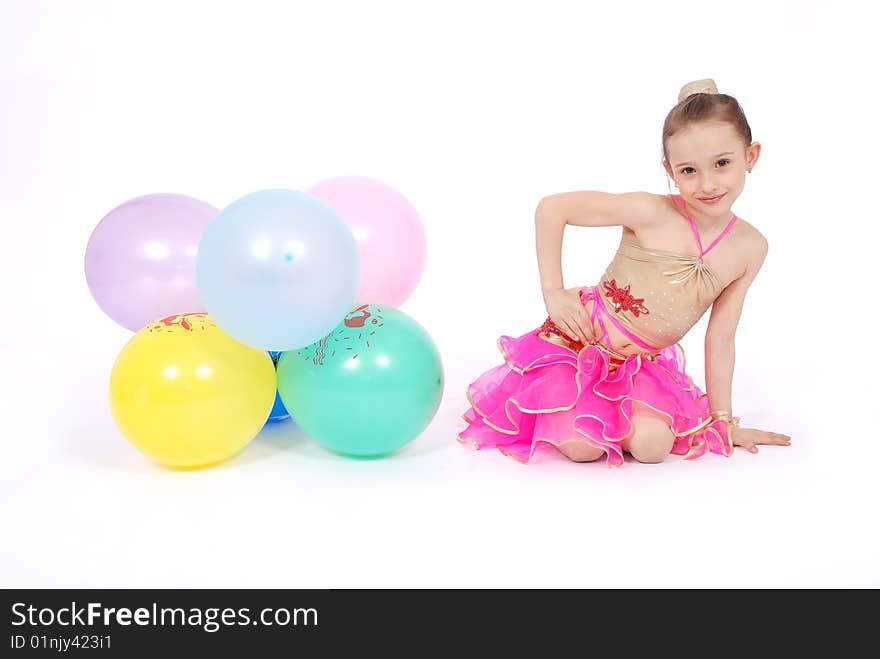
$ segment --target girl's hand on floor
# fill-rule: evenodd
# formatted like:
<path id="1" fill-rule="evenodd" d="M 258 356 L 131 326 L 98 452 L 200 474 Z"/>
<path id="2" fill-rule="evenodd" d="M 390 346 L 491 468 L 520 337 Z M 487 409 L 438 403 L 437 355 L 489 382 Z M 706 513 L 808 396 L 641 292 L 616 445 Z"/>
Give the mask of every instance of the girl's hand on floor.
<path id="1" fill-rule="evenodd" d="M 594 339 L 591 321 L 587 314 L 585 306 L 581 303 L 579 292 L 582 287 L 576 287 L 567 289 L 551 289 L 544 293 L 545 306 L 550 318 L 556 326 L 570 338 L 575 339 L 586 345 Z"/>
<path id="2" fill-rule="evenodd" d="M 789 446 L 791 441 L 791 437 L 783 434 L 770 432 L 752 428 L 739 428 L 731 426 L 732 440 L 734 446 L 741 446 L 753 453 L 758 453 L 757 444 Z"/>

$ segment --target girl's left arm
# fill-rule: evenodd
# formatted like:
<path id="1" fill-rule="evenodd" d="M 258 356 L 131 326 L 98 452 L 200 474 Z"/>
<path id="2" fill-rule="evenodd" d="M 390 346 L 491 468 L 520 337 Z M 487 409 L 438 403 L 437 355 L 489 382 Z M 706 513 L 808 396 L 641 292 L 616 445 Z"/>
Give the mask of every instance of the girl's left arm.
<path id="1" fill-rule="evenodd" d="M 756 239 L 748 260 L 745 272 L 725 288 L 713 304 L 705 339 L 705 364 L 706 386 L 710 411 L 733 411 L 731 404 L 731 393 L 735 356 L 735 335 L 747 291 L 762 266 L 768 250 L 768 243 L 762 234 L 756 231 Z"/>

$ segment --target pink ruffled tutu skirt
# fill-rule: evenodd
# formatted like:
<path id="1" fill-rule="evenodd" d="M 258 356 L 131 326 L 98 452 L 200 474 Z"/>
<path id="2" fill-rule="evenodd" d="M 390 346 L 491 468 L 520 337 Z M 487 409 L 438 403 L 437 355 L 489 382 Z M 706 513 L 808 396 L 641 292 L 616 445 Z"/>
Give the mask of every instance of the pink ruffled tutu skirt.
<path id="1" fill-rule="evenodd" d="M 501 335 L 497 344 L 506 362 L 489 370 L 468 386 L 467 395 L 471 408 L 462 416 L 468 425 L 458 436 L 459 441 L 471 443 L 477 448 L 496 448 L 506 455 L 525 463 L 530 462 L 537 449 L 554 447 L 571 440 L 579 440 L 606 451 L 607 465 L 617 467 L 625 463 L 621 444 L 631 433 L 634 402 L 638 401 L 666 418 L 675 436 L 672 453 L 696 459 L 709 451 L 729 457 L 733 448 L 725 421 L 712 421 L 708 406 L 708 398 L 685 372 L 685 354 L 678 343 L 651 355 L 630 355 L 622 360 L 593 345 L 566 347 L 547 338 L 546 324 L 515 339 Z"/>

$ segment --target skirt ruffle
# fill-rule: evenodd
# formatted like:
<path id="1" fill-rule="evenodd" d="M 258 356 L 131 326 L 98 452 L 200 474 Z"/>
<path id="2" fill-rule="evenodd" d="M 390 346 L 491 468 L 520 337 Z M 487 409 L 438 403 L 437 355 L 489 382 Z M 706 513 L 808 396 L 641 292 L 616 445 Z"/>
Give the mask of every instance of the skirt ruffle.
<path id="1" fill-rule="evenodd" d="M 470 409 L 462 416 L 469 426 L 457 435 L 460 442 L 469 442 L 477 448 L 496 448 L 506 455 L 525 463 L 530 462 L 537 448 L 555 446 L 571 440 L 579 440 L 606 451 L 608 466 L 618 467 L 625 463 L 621 442 L 631 434 L 634 401 L 639 402 L 666 417 L 675 437 L 671 452 L 692 459 L 710 452 L 730 456 L 733 449 L 726 422 L 712 420 L 708 407 L 708 398 L 685 372 L 685 355 L 679 343 L 663 349 L 652 359 L 636 354 L 619 361 L 594 345 L 588 345 L 576 351 L 542 338 L 540 328 L 517 338 L 501 335 L 497 345 L 506 361 L 486 372 L 466 388 Z"/>

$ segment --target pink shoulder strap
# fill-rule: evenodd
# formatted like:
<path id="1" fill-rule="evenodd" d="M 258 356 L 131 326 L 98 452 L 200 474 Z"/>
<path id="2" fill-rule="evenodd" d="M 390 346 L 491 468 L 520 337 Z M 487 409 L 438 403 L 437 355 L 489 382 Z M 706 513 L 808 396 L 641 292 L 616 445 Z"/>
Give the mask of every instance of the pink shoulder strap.
<path id="1" fill-rule="evenodd" d="M 722 240 L 727 233 L 731 230 L 738 218 L 735 213 L 723 231 L 719 235 L 710 245 L 707 249 L 703 250 L 699 232 L 695 222 L 689 213 L 683 201 L 678 194 L 672 197 L 685 213 L 689 220 L 700 250 L 700 259 Z"/>

